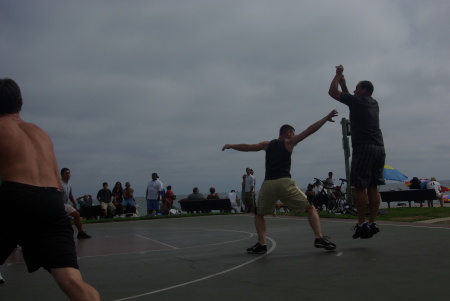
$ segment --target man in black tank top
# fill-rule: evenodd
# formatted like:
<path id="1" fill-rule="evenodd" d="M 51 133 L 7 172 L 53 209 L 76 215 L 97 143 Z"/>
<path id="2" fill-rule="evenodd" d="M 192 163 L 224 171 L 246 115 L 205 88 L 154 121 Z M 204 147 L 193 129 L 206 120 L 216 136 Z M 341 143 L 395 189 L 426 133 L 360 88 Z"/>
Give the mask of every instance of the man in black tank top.
<path id="1" fill-rule="evenodd" d="M 318 214 L 315 208 L 310 205 L 305 194 L 299 189 L 291 178 L 290 172 L 292 151 L 297 144 L 320 129 L 327 121 L 334 122 L 332 118 L 338 115 L 336 110 L 332 110 L 329 114 L 308 127 L 308 128 L 299 134 L 295 135 L 295 129 L 291 126 L 286 124 L 280 128 L 279 137 L 270 141 L 266 141 L 255 144 L 226 144 L 221 150 L 232 149 L 245 152 L 254 151 L 266 151 L 265 167 L 266 165 L 265 178 L 260 189 L 257 204 L 257 213 L 255 216 L 255 225 L 258 236 L 258 242 L 253 246 L 247 249 L 247 253 L 264 253 L 267 251 L 266 240 L 266 225 L 264 216 L 274 213 L 276 201 L 280 200 L 294 213 L 307 212 L 309 222 L 315 235 L 314 247 L 323 248 L 327 250 L 333 250 L 337 247 L 328 238 L 322 235 L 320 221 Z"/>

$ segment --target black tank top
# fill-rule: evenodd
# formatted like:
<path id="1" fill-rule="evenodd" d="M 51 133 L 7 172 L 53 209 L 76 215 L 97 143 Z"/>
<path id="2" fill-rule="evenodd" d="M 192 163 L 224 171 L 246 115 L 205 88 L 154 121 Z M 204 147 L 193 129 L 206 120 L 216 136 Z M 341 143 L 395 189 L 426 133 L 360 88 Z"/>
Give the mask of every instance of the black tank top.
<path id="1" fill-rule="evenodd" d="M 279 139 L 275 139 L 270 141 L 268 146 L 266 150 L 266 158 L 265 165 L 266 167 L 265 180 L 272 180 L 282 178 L 291 178 L 290 170 L 291 168 L 291 153 L 286 150 L 285 145 L 285 139 L 277 140 Z"/>

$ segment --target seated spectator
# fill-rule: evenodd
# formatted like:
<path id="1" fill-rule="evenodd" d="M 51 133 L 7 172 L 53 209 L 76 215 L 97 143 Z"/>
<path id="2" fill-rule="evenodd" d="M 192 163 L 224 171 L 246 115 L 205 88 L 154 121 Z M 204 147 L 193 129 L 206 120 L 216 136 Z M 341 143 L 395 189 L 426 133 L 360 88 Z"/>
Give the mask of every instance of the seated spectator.
<path id="1" fill-rule="evenodd" d="M 194 187 L 193 189 L 193 193 L 189 195 L 188 196 L 188 200 L 203 200 L 205 199 L 204 195 L 200 193 L 198 187 Z"/>
<path id="2" fill-rule="evenodd" d="M 88 215 L 90 211 L 89 211 L 88 207 L 92 207 L 93 205 L 92 196 L 87 194 L 80 197 L 76 198 L 77 204 L 78 202 L 79 208 L 80 216 L 85 217 L 87 218 L 85 219 L 94 219 L 97 217 L 92 215 L 90 216 Z"/>
<path id="3" fill-rule="evenodd" d="M 108 213 L 110 213 L 110 216 L 114 216 L 115 214 L 116 207 L 113 205 L 112 200 L 112 192 L 108 189 L 108 185 L 105 181 L 103 184 L 103 188 L 98 191 L 97 195 L 97 199 L 99 202 L 102 208 L 103 214 L 105 217 L 108 217 Z"/>
<path id="4" fill-rule="evenodd" d="M 308 184 L 307 189 L 305 195 L 306 193 L 307 198 L 310 202 L 310 204 L 313 199 L 315 195 L 314 186 L 313 184 Z"/>
<path id="5" fill-rule="evenodd" d="M 238 201 L 240 200 L 239 196 L 236 194 L 235 190 L 231 190 L 227 195 L 227 199 L 231 200 L 230 201 L 232 210 L 236 211 L 234 212 L 236 213 L 240 213 L 241 211 L 241 209 L 239 205 L 238 206 Z"/>
<path id="6" fill-rule="evenodd" d="M 134 189 L 130 187 L 130 182 L 126 182 L 125 184 L 125 188 L 123 190 L 123 204 L 125 211 L 125 213 L 136 213 L 136 203 L 134 197 Z"/>
<path id="7" fill-rule="evenodd" d="M 114 212 L 118 215 L 121 215 L 125 213 L 125 208 L 123 204 L 123 188 L 121 182 L 116 182 L 116 183 L 112 191 L 113 199 L 113 203 L 116 208 L 116 212 Z"/>
<path id="8" fill-rule="evenodd" d="M 210 191 L 210 192 L 206 198 L 207 199 L 220 199 L 220 196 L 216 192 L 214 187 L 211 187 L 209 191 Z"/>
<path id="9" fill-rule="evenodd" d="M 204 195 L 200 193 L 198 187 L 194 187 L 193 189 L 193 193 L 189 195 L 188 196 L 188 200 L 205 200 L 205 199 Z M 196 211 L 196 213 L 201 213 L 198 211 Z M 202 213 L 207 213 L 203 211 L 202 211 Z"/>
<path id="10" fill-rule="evenodd" d="M 441 207 L 444 207 L 443 198 L 441 191 L 441 187 L 440 184 L 435 177 L 431 177 L 430 181 L 426 184 L 426 189 L 435 189 L 437 198 L 439 202 Z M 429 207 L 433 207 L 433 200 L 427 200 L 428 206 Z"/>
<path id="11" fill-rule="evenodd" d="M 411 185 L 410 184 L 409 189 L 419 189 L 423 188 L 421 186 L 421 181 L 416 177 L 412 177 L 414 178 L 410 181 Z"/>

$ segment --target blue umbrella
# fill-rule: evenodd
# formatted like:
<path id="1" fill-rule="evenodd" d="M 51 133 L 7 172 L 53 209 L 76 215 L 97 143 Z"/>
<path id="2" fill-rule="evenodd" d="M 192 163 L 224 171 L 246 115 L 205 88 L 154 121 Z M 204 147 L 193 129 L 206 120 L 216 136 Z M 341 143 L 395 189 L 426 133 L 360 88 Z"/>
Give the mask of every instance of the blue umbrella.
<path id="1" fill-rule="evenodd" d="M 408 177 L 392 167 L 388 165 L 385 165 L 384 168 L 383 173 L 383 177 L 387 180 L 393 180 L 402 182 L 409 178 Z"/>

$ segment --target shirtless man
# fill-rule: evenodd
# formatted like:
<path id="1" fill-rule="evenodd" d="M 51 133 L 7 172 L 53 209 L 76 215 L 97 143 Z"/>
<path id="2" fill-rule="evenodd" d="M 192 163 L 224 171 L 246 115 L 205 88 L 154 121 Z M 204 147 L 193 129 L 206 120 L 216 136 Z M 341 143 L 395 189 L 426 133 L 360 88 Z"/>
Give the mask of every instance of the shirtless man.
<path id="1" fill-rule="evenodd" d="M 29 272 L 33 272 L 42 267 L 50 272 L 61 289 L 72 300 L 101 300 L 97 290 L 82 280 L 77 261 L 73 230 L 65 210 L 61 192 L 62 188 L 57 162 L 54 154 L 52 142 L 48 134 L 36 125 L 23 121 L 19 115 L 22 105 L 22 99 L 19 87 L 12 79 L 0 79 L 0 139 L 2 143 L 0 149 L 0 176 L 3 181 L 0 187 L 0 263 L 2 265 L 18 244 L 22 246 L 23 255 Z M 10 212 L 20 212 L 19 218 Z"/>

